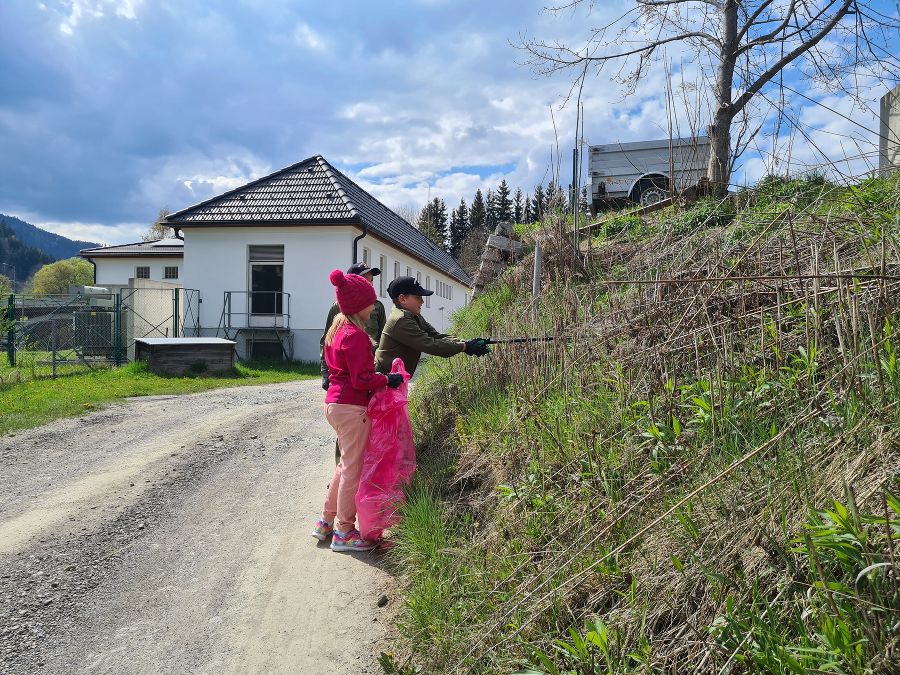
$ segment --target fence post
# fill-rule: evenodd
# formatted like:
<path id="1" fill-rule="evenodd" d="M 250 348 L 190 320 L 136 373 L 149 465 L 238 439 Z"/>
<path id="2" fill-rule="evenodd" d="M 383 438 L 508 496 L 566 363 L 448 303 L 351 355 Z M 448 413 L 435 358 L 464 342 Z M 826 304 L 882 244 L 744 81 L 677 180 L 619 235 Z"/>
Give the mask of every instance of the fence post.
<path id="1" fill-rule="evenodd" d="M 180 292 L 177 288 L 173 290 L 173 300 L 174 304 L 173 319 L 173 337 L 179 337 L 179 317 L 180 313 L 179 308 Z"/>
<path id="2" fill-rule="evenodd" d="M 54 380 L 57 376 L 57 347 L 56 324 L 56 317 L 51 318 L 51 343 L 52 365 L 52 377 Z"/>
<path id="3" fill-rule="evenodd" d="M 15 328 L 16 323 L 15 316 L 15 294 L 10 294 L 8 301 L 8 307 L 6 317 L 8 322 L 7 341 L 7 354 L 10 367 L 16 367 Z"/>
<path id="4" fill-rule="evenodd" d="M 532 304 L 531 308 L 532 314 L 532 322 L 536 324 L 538 316 L 538 305 L 541 287 L 541 278 L 542 256 L 541 246 L 539 243 L 535 245 L 534 254 L 533 284 L 532 287 Z"/>
<path id="5" fill-rule="evenodd" d="M 121 366 L 121 348 L 122 344 L 121 327 L 121 291 L 116 294 L 116 298 L 114 318 L 114 345 L 113 352 L 114 362 L 116 366 Z"/>

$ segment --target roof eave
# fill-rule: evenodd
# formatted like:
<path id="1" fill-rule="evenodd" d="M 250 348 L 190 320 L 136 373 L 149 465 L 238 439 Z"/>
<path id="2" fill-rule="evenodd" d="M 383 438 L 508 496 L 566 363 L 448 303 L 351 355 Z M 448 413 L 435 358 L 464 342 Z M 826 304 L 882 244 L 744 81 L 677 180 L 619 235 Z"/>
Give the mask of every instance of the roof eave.
<path id="1" fill-rule="evenodd" d="M 254 227 L 272 226 L 276 227 L 291 226 L 313 226 L 322 225 L 326 226 L 341 225 L 361 225 L 361 220 L 357 217 L 351 218 L 332 218 L 298 219 L 294 218 L 282 219 L 268 219 L 263 221 L 255 220 L 225 220 L 181 221 L 174 223 L 165 222 L 169 224 L 176 225 L 180 228 L 199 227 L 233 226 Z"/>

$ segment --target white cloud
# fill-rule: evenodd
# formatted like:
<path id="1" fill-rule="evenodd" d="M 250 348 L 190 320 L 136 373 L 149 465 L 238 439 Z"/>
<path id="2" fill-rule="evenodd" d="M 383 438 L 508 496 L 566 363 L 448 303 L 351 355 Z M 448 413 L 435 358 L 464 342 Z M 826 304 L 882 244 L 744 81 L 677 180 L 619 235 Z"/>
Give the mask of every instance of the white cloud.
<path id="1" fill-rule="evenodd" d="M 40 228 L 66 237 L 70 239 L 100 243 L 104 245 L 110 245 L 135 242 L 141 240 L 141 236 L 149 229 L 150 223 L 121 223 L 114 225 L 107 225 L 96 223 L 68 222 L 43 222 L 30 220 L 30 222 Z"/>
<path id="2" fill-rule="evenodd" d="M 67 13 L 59 25 L 59 31 L 66 35 L 72 35 L 82 19 L 100 19 L 110 12 L 117 17 L 129 20 L 137 20 L 137 9 L 143 4 L 144 0 L 66 0 Z M 41 4 L 41 9 L 46 8 Z"/>
<path id="3" fill-rule="evenodd" d="M 318 51 L 324 51 L 327 47 L 327 41 L 322 35 L 311 28 L 308 24 L 301 22 L 295 28 L 293 34 L 295 43 L 303 47 Z"/>
<path id="4" fill-rule="evenodd" d="M 160 208 L 166 207 L 177 210 L 241 186 L 273 171 L 272 167 L 252 153 L 242 148 L 223 146 L 208 156 L 197 154 L 172 156 L 161 160 L 144 163 L 144 175 L 130 199 L 135 207 L 148 209 L 146 216 L 150 223 Z"/>

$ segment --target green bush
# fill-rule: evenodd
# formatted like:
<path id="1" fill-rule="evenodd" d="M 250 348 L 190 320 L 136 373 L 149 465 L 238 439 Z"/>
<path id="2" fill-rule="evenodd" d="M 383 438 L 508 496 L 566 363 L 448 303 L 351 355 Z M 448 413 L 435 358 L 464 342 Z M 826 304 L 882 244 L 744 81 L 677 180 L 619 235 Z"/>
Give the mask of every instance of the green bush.
<path id="1" fill-rule="evenodd" d="M 674 233 L 680 235 L 688 235 L 701 228 L 726 227 L 735 219 L 736 211 L 730 200 L 719 200 L 708 198 L 702 200 L 686 211 L 669 222 Z"/>

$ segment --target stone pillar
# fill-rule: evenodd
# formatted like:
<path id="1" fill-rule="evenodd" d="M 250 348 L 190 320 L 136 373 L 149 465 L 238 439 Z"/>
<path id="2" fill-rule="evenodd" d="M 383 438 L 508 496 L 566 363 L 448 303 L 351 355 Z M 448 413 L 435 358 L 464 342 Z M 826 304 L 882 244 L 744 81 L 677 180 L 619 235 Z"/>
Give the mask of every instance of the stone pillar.
<path id="1" fill-rule="evenodd" d="M 886 175 L 892 171 L 900 168 L 900 84 L 881 98 L 880 109 L 879 156 L 879 169 L 881 175 Z"/>

